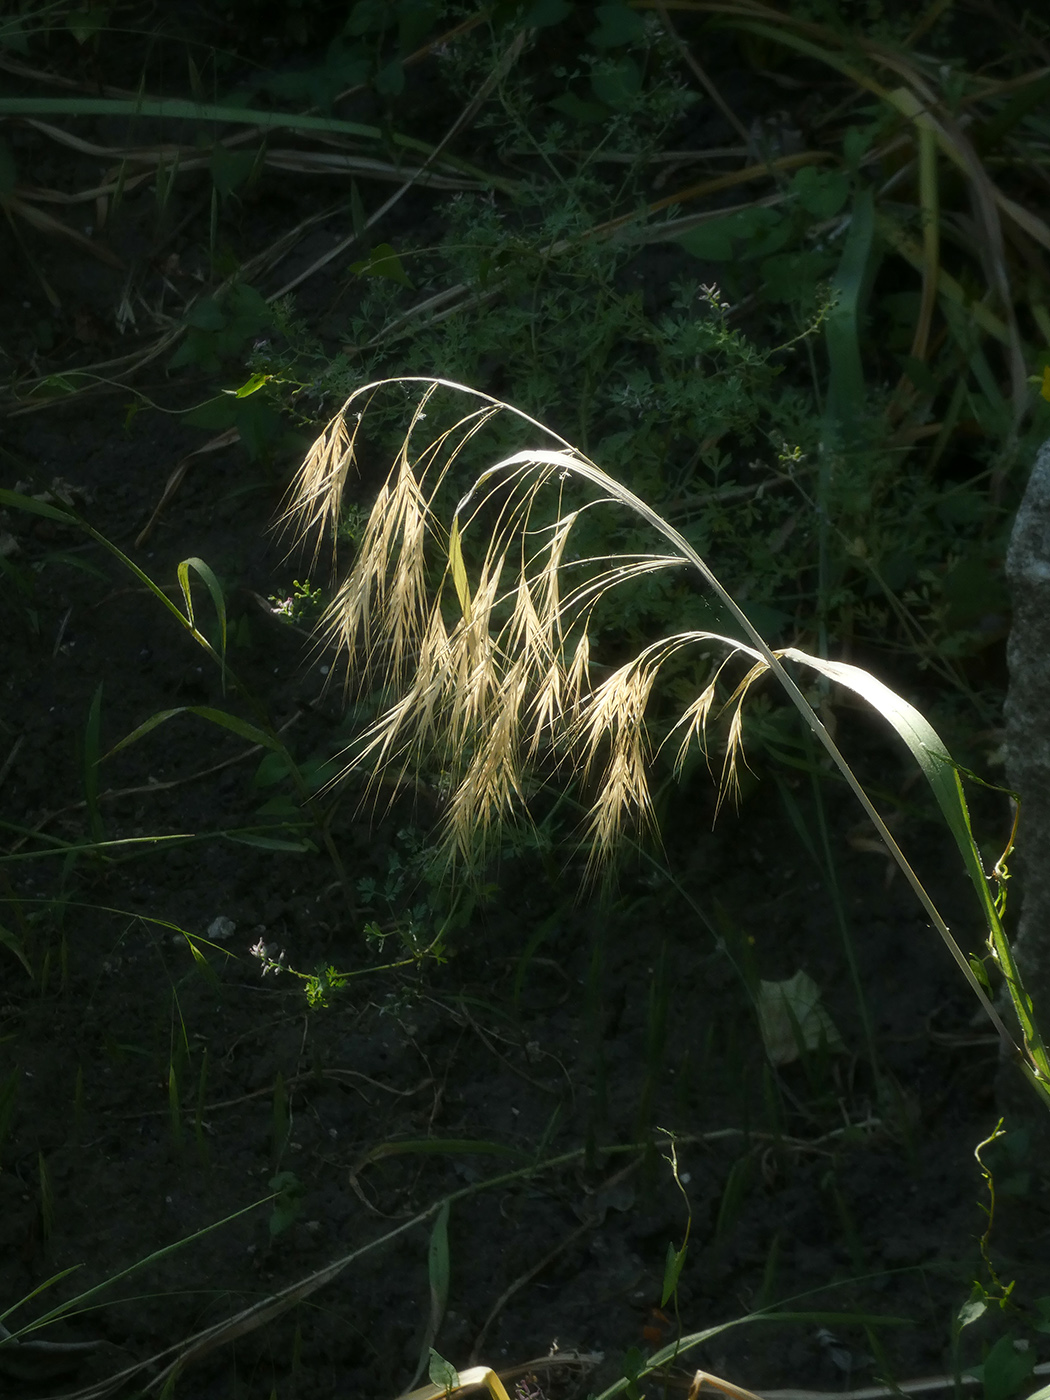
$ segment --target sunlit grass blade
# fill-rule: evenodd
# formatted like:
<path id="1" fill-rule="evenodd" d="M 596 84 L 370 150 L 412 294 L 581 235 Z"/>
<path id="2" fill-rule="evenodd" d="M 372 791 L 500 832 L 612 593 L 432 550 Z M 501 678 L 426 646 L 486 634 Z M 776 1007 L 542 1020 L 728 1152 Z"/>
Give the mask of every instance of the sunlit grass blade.
<path id="1" fill-rule="evenodd" d="M 223 591 L 213 571 L 202 559 L 192 557 L 179 562 L 177 574 L 186 607 L 186 612 L 191 628 L 196 629 L 192 592 L 189 575 L 191 570 L 197 573 L 205 583 L 212 600 L 219 626 L 219 654 L 223 694 L 225 694 L 226 684 L 227 615 Z"/>
<path id="2" fill-rule="evenodd" d="M 108 758 L 141 739 L 163 724 L 183 714 L 192 714 L 233 732 L 255 744 L 279 753 L 285 748 L 278 739 L 240 717 L 210 706 L 181 706 L 156 712 L 110 749 L 104 757 Z"/>

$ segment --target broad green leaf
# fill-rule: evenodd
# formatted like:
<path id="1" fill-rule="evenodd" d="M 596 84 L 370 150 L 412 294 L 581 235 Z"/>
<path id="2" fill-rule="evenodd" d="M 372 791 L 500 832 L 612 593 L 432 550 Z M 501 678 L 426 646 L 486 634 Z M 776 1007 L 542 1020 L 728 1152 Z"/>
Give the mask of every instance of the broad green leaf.
<path id="1" fill-rule="evenodd" d="M 533 4 L 527 4 L 518 22 L 523 28 L 545 28 L 560 23 L 572 13 L 574 7 L 565 0 L 533 0 Z"/>
<path id="2" fill-rule="evenodd" d="M 350 11 L 343 30 L 344 34 L 358 36 L 370 33 L 379 33 L 386 29 L 393 21 L 393 9 L 388 0 L 356 0 Z"/>
<path id="3" fill-rule="evenodd" d="M 803 209 L 818 219 L 827 219 L 838 213 L 849 197 L 850 187 L 848 178 L 839 171 L 826 171 L 813 166 L 804 166 L 795 173 L 792 182 L 793 189 Z"/>
<path id="4" fill-rule="evenodd" d="M 708 221 L 680 236 L 677 241 L 692 254 L 705 260 L 720 261 L 738 257 L 767 256 L 773 253 L 787 240 L 791 230 L 790 223 L 774 210 L 761 207 L 745 209 Z"/>
<path id="5" fill-rule="evenodd" d="M 214 331 L 223 329 L 226 325 L 228 319 L 222 307 L 214 297 L 204 297 L 193 304 L 185 317 L 184 324 L 195 329 Z"/>
<path id="6" fill-rule="evenodd" d="M 666 1256 L 660 1307 L 664 1307 L 675 1292 L 687 1254 L 688 1246 L 684 1244 L 679 1250 L 675 1251 L 673 1244 L 669 1243 Z"/>
<path id="7" fill-rule="evenodd" d="M 957 1315 L 957 1321 L 960 1328 L 965 1328 L 983 1316 L 987 1309 L 987 1302 L 984 1297 L 974 1295 L 961 1307 Z"/>
<path id="8" fill-rule="evenodd" d="M 409 54 L 421 45 L 426 36 L 443 13 L 442 7 L 437 0 L 409 0 L 408 4 L 402 3 L 398 8 L 398 46 L 403 55 Z"/>
<path id="9" fill-rule="evenodd" d="M 1023 1383 L 1032 1373 L 1036 1360 L 1034 1351 L 1019 1351 L 1014 1348 L 1012 1336 L 1001 1336 L 992 1347 L 979 1371 L 983 1384 L 985 1400 L 1013 1400 Z"/>
<path id="10" fill-rule="evenodd" d="M 236 390 L 223 392 L 232 393 L 237 399 L 242 399 L 254 394 L 274 377 L 269 374 L 258 373 L 253 375 L 241 386 Z"/>
<path id="11" fill-rule="evenodd" d="M 428 1377 L 433 1385 L 442 1387 L 446 1393 L 450 1393 L 460 1387 L 460 1377 L 455 1367 L 441 1356 L 434 1348 L 430 1347 L 428 1351 Z"/>
<path id="12" fill-rule="evenodd" d="M 609 48 L 621 46 L 643 39 L 646 31 L 643 16 L 629 7 L 625 0 L 616 0 L 616 2 L 596 5 L 595 16 L 599 26 L 587 37 L 596 48 Z"/>
<path id="13" fill-rule="evenodd" d="M 90 8 L 69 12 L 66 17 L 66 26 L 78 44 L 82 45 L 92 38 L 108 24 L 109 10 L 107 6 L 94 6 Z"/>
<path id="14" fill-rule="evenodd" d="M 642 73 L 637 61 L 629 55 L 624 55 L 614 61 L 604 64 L 595 71 L 591 79 L 591 86 L 595 96 L 614 110 L 620 110 L 630 105 L 640 91 L 642 83 Z"/>
<path id="15" fill-rule="evenodd" d="M 275 750 L 262 756 L 252 780 L 252 787 L 267 787 L 283 781 L 288 775 L 288 751 Z"/>
<path id="16" fill-rule="evenodd" d="M 361 276 L 373 276 L 392 281 L 405 286 L 412 285 L 395 250 L 390 244 L 384 243 L 372 249 L 367 258 L 350 264 L 350 270 Z"/>
<path id="17" fill-rule="evenodd" d="M 395 97 L 401 94 L 405 85 L 405 72 L 401 60 L 395 58 L 378 71 L 374 79 L 374 86 L 377 93 L 386 97 Z"/>
<path id="18" fill-rule="evenodd" d="M 256 151 L 232 150 L 218 141 L 213 148 L 210 163 L 210 167 L 213 183 L 220 196 L 226 198 L 247 183 L 260 164 L 260 152 Z"/>

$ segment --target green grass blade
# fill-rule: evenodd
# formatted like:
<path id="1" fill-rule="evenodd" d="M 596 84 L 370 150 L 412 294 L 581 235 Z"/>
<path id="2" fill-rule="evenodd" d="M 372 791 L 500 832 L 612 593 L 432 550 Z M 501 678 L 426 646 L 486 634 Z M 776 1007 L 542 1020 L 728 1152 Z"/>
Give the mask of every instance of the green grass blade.
<path id="1" fill-rule="evenodd" d="M 415 1385 L 429 1365 L 433 1347 L 447 1308 L 450 1284 L 450 1260 L 448 1236 L 449 1203 L 445 1200 L 437 1214 L 431 1234 L 428 1249 L 429 1312 L 417 1367 L 409 1384 L 409 1389 Z"/>
<path id="2" fill-rule="evenodd" d="M 49 504 L 7 489 L 0 489 L 0 506 L 17 509 L 65 524 L 74 525 L 81 524 L 79 518 L 70 512 L 62 510 Z"/>
<path id="3" fill-rule="evenodd" d="M 228 729 L 255 744 L 260 745 L 279 753 L 284 749 L 279 740 L 239 717 L 209 706 L 182 706 L 155 713 L 109 750 L 104 757 L 108 758 L 142 738 L 164 723 L 182 714 L 192 714 Z"/>
<path id="4" fill-rule="evenodd" d="M 204 561 L 196 557 L 191 557 L 179 562 L 177 575 L 186 605 L 186 613 L 191 626 L 195 628 L 195 623 L 190 576 L 191 569 L 198 574 L 205 584 L 211 597 L 219 624 L 220 643 L 219 652 L 222 690 L 225 695 L 227 674 L 226 665 L 227 635 L 227 616 L 223 591 L 213 571 Z"/>
<path id="5" fill-rule="evenodd" d="M 958 768 L 936 730 L 917 709 L 868 672 L 845 663 L 825 661 L 789 647 L 782 655 L 818 671 L 829 679 L 852 690 L 880 713 L 901 737 L 927 780 L 961 855 L 982 907 L 993 949 L 1005 975 L 1026 1041 L 1036 1058 L 1043 1094 L 1050 1099 L 1050 1065 L 1041 1039 L 1036 1028 L 1017 971 L 973 835 Z M 958 965 L 1006 1043 L 1013 1045 L 1012 1038 L 986 995 L 961 948 L 938 916 L 935 923 Z M 883 827 L 879 832 L 885 841 L 888 834 Z"/>
<path id="6" fill-rule="evenodd" d="M 82 1310 L 85 1304 L 98 1297 L 123 1279 L 152 1264 L 158 1263 L 179 1250 L 273 1200 L 274 1196 L 270 1194 L 183 1238 L 159 1249 L 75 1297 L 60 1304 L 23 1328 L 12 1333 L 13 1338 L 19 1338 L 41 1329 L 58 1318 Z M 43 1288 L 63 1277 L 74 1270 L 70 1269 L 52 1278 L 0 1315 L 0 1322 L 5 1322 L 8 1317 Z"/>

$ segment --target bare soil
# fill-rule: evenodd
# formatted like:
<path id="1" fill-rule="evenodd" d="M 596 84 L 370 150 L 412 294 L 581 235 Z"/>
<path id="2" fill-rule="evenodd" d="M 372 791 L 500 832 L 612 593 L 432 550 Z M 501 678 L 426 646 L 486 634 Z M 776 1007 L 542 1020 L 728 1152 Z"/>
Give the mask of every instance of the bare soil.
<path id="1" fill-rule="evenodd" d="M 99 1342 L 85 1357 L 38 1351 L 12 1376 L 0 1349 L 0 1394 L 50 1397 L 78 1393 L 149 1357 L 163 1357 L 126 1386 L 135 1395 L 185 1352 L 177 1393 L 199 1397 L 393 1397 L 409 1386 L 427 1343 L 456 1365 L 535 1366 L 527 1395 L 594 1395 L 623 1374 L 623 1358 L 778 1303 L 809 1320 L 759 1322 L 717 1335 L 672 1366 L 667 1393 L 683 1393 L 696 1365 L 751 1388 L 806 1387 L 831 1391 L 949 1371 L 953 1319 L 979 1276 L 988 1197 L 973 1151 L 997 1126 L 997 1051 L 948 956 L 838 790 L 825 790 L 840 889 L 880 1058 L 882 1096 L 868 1062 L 831 893 L 792 826 L 764 760 L 740 808 L 713 821 L 713 793 L 701 775 L 664 801 L 665 853 L 626 870 L 607 905 L 581 893 L 582 865 L 529 850 L 507 854 L 444 964 L 361 975 L 327 1008 L 310 1009 L 294 977 L 264 977 L 250 949 L 261 940 L 306 972 L 323 963 L 354 973 L 391 959 L 366 943 L 357 880 L 383 880 L 433 825 L 434 810 L 404 797 L 373 824 L 346 798 L 330 827 L 349 879 L 343 883 L 316 834 L 310 851 L 261 850 L 236 840 L 279 789 L 259 786 L 260 755 L 242 738 L 187 711 L 103 763 L 94 812 L 83 790 L 89 713 L 99 686 L 102 753 L 160 710 L 200 706 L 253 713 L 134 575 L 80 532 L 10 511 L 4 520 L 31 594 L 4 581 L 0 726 L 4 925 L 25 943 L 36 977 L 0 946 L 0 1216 L 0 1309 L 10 1330 L 109 1279 L 113 1285 L 45 1334 L 54 1343 Z M 271 531 L 296 456 L 287 446 L 261 465 L 236 445 L 196 459 L 144 545 L 135 544 L 177 464 L 209 436 L 164 412 L 128 413 L 129 395 L 105 389 L 5 419 L 0 484 L 65 499 L 179 602 L 178 562 L 200 557 L 222 581 L 230 613 L 231 664 L 300 760 L 337 751 L 346 736 L 340 698 L 325 687 L 325 658 L 270 608 L 306 570 Z M 62 300 L 51 310 L 25 264 L 0 293 L 11 356 L 24 368 L 39 351 L 34 329 L 46 314 L 58 330 L 55 355 L 115 356 L 121 271 L 43 242 L 36 255 Z M 1050 1295 L 1050 1182 L 1016 1134 L 1002 1155 L 990 1259 L 1021 1308 L 993 1311 L 965 1335 L 968 1364 L 1007 1329 L 1023 1335 L 1035 1300 Z M 958 857 L 875 732 L 844 716 L 862 771 L 895 802 L 901 837 L 967 943 L 980 950 L 979 911 L 968 902 Z M 747 981 L 785 979 L 802 968 L 818 982 L 844 1049 L 773 1069 L 763 1053 Z M 448 1216 L 450 1290 L 435 1336 L 429 1336 L 428 1251 L 439 1201 L 458 1192 Z M 208 224 L 189 190 L 173 210 L 170 276 L 190 276 Z M 135 384 L 168 409 L 215 391 L 152 367 Z M 248 240 L 262 247 L 282 219 L 276 184 L 244 211 Z M 129 199 L 112 247 L 123 258 L 152 236 L 146 208 Z M 690 1244 L 675 1307 L 660 1298 L 668 1246 L 680 1247 L 691 1211 Z M 80 842 L 148 837 L 156 844 L 55 855 Z M 335 219 L 297 253 L 299 267 L 343 234 Z M 315 308 L 340 293 L 332 270 L 308 284 Z M 798 804 L 810 811 L 809 779 L 788 780 Z M 993 836 L 1005 838 L 1005 813 L 989 807 Z M 678 1137 L 679 1190 L 664 1129 Z M 316 1288 L 318 1270 L 350 1260 Z"/>

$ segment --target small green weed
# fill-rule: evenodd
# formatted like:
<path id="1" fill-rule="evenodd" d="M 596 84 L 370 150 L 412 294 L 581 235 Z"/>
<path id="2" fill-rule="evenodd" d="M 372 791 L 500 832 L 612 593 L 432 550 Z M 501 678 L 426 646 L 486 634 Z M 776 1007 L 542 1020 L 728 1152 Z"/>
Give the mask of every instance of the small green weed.
<path id="1" fill-rule="evenodd" d="M 299 627 L 311 628 L 317 623 L 325 606 L 323 591 L 320 587 L 315 588 L 311 587 L 310 580 L 294 580 L 291 594 L 284 597 L 271 595 L 269 599 L 274 615 L 286 620 Z"/>

